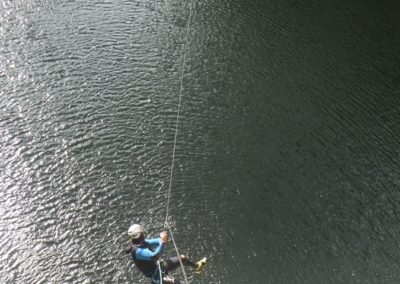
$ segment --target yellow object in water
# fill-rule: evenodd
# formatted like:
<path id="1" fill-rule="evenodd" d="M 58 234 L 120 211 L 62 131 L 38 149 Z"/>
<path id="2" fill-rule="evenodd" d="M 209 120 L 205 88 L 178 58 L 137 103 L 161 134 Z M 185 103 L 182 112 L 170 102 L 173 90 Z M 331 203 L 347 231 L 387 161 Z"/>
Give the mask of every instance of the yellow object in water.
<path id="1" fill-rule="evenodd" d="M 207 264 L 207 258 L 205 257 L 203 258 L 197 262 L 196 263 L 195 269 L 195 273 L 200 273 L 204 268 Z"/>

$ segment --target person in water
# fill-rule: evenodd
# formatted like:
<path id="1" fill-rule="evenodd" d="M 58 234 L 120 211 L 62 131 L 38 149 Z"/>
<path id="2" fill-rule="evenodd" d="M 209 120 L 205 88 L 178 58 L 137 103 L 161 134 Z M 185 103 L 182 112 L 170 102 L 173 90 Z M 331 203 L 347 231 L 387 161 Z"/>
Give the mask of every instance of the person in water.
<path id="1" fill-rule="evenodd" d="M 179 257 L 172 257 L 166 260 L 161 260 L 161 256 L 169 239 L 168 233 L 164 231 L 160 233 L 160 238 L 146 239 L 144 236 L 144 230 L 142 226 L 138 224 L 133 224 L 128 231 L 128 235 L 130 239 L 130 243 L 125 252 L 131 256 L 136 266 L 146 277 L 151 278 L 152 283 L 160 283 L 160 274 L 158 260 L 160 265 L 163 283 L 181 284 L 179 280 L 169 276 L 168 273 L 173 270 L 179 267 L 181 260 L 183 265 L 193 267 L 196 273 L 200 273 L 207 263 L 207 259 L 204 258 L 195 263 L 191 262 L 186 256 L 182 255 Z"/>

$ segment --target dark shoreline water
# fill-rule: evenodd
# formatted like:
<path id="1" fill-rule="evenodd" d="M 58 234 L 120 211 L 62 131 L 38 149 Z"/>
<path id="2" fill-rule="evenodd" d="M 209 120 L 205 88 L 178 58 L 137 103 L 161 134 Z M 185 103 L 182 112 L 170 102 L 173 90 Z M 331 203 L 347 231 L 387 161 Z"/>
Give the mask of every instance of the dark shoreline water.
<path id="1" fill-rule="evenodd" d="M 171 214 L 179 249 L 192 257 L 211 256 L 212 261 L 200 277 L 189 276 L 193 283 L 395 283 L 399 280 L 399 222 L 400 60 L 399 5 L 395 2 L 365 1 L 361 4 L 338 1 L 319 3 L 268 1 L 195 1 L 185 75 L 171 202 Z M 156 235 L 163 228 L 178 96 L 180 71 L 189 2 L 169 1 L 20 1 L 2 1 L 0 15 L 0 283 L 147 283 L 123 253 L 127 229 L 132 222 L 142 222 L 150 235 Z M 170 245 L 165 256 L 174 254 Z"/>

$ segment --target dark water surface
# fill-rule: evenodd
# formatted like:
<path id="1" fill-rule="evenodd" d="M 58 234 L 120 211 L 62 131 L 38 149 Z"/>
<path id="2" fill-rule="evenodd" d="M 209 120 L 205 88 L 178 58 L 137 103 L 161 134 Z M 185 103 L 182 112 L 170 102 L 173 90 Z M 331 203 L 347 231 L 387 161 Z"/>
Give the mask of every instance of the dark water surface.
<path id="1" fill-rule="evenodd" d="M 193 1 L 193 15 L 188 50 L 170 211 L 178 248 L 195 259 L 204 255 L 213 257 L 205 272 L 196 278 L 188 271 L 192 283 L 398 283 L 400 275 L 400 5 L 395 1 L 328 1 L 206 1 Z M 188 1 L 134 0 L 98 1 L 0 0 L 0 283 L 149 283 L 133 268 L 132 261 L 121 251 L 127 242 L 126 229 L 134 222 L 144 223 L 148 233 L 154 236 L 163 228 L 179 91 L 179 82 L 189 5 Z M 173 248 L 169 246 L 165 255 L 173 255 Z"/>

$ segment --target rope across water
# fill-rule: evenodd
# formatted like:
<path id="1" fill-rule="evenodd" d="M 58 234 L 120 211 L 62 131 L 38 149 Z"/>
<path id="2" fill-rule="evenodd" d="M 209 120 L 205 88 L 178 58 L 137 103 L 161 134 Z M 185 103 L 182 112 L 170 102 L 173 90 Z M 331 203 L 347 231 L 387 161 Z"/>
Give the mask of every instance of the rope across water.
<path id="1" fill-rule="evenodd" d="M 186 61 L 187 47 L 190 29 L 192 10 L 192 4 L 193 0 L 190 0 L 189 13 L 187 26 L 186 31 L 186 35 L 184 47 L 184 51 L 182 67 L 181 71 L 180 84 L 177 112 L 175 127 L 175 132 L 173 150 L 171 167 L 170 176 L 170 180 L 168 189 L 167 200 L 166 214 L 165 221 L 165 227 L 168 228 L 170 236 L 176 252 L 177 256 L 180 256 L 173 234 L 172 230 L 168 221 L 169 213 L 169 208 L 171 195 L 172 181 L 174 169 L 176 149 L 178 129 L 180 114 L 181 102 L 183 86 L 184 77 Z M 184 266 L 180 258 L 179 259 L 180 263 L 183 275 L 184 275 L 185 283 L 188 284 L 188 281 Z"/>
<path id="2" fill-rule="evenodd" d="M 190 1 L 190 5 L 189 12 L 186 34 L 186 38 L 184 46 L 184 51 L 183 62 L 181 72 L 180 86 L 177 113 L 175 127 L 175 132 L 173 148 L 172 160 L 171 167 L 170 176 L 170 180 L 168 190 L 167 208 L 166 211 L 166 222 L 168 221 L 169 209 L 170 198 L 171 192 L 173 174 L 174 168 L 175 158 L 177 139 L 178 129 L 180 114 L 181 103 L 182 93 L 183 87 L 184 75 L 186 60 L 186 52 L 189 34 L 190 29 L 190 25 L 192 10 L 192 0 Z"/>

